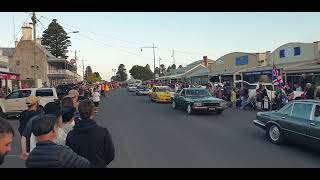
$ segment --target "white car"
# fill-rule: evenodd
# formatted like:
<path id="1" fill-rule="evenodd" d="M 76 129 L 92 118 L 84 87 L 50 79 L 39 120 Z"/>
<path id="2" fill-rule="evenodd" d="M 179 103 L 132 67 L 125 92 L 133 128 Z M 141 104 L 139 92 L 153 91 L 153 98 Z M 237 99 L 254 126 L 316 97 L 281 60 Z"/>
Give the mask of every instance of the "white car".
<path id="1" fill-rule="evenodd" d="M 47 103 L 56 101 L 58 98 L 57 93 L 55 88 L 27 88 L 29 89 L 24 89 L 16 90 L 10 93 L 7 97 L 3 98 L 0 99 L 0 113 L 3 117 L 14 116 L 18 116 L 22 111 L 27 110 L 26 99 L 28 96 L 33 95 L 37 97 L 39 97 L 39 108 L 43 108 Z"/>
<path id="2" fill-rule="evenodd" d="M 131 92 L 136 92 L 137 86 L 131 85 L 128 86 L 128 91 Z"/>
<path id="3" fill-rule="evenodd" d="M 249 83 L 245 81 L 240 81 L 236 81 L 236 83 L 240 83 L 242 82 L 244 85 L 244 87 L 247 87 L 249 91 L 249 98 L 255 97 L 256 95 L 256 91 L 259 87 L 259 84 L 261 84 L 266 87 L 267 93 L 269 97 L 269 98 L 274 99 L 275 97 L 276 88 L 275 87 L 272 83 Z M 304 92 L 300 91 L 294 91 L 294 98 L 292 98 L 296 100 L 301 99 L 301 98 Z"/>

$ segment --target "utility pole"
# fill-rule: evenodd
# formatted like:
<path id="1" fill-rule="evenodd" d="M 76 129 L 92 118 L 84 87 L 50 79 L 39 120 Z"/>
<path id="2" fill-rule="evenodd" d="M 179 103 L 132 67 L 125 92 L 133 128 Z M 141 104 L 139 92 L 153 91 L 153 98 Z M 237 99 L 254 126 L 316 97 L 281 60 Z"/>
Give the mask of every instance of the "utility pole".
<path id="1" fill-rule="evenodd" d="M 160 61 L 162 60 L 160 56 L 159 57 L 159 70 L 160 68 Z"/>
<path id="2" fill-rule="evenodd" d="M 175 64 L 175 60 L 174 51 L 173 49 L 172 59 L 173 57 L 173 64 Z"/>
<path id="3" fill-rule="evenodd" d="M 75 55 L 75 62 L 74 67 L 75 65 L 74 69 L 75 67 L 74 76 L 74 81 L 76 84 L 76 80 L 77 68 L 77 52 L 81 52 L 78 50 L 76 50 L 74 51 Z"/>
<path id="4" fill-rule="evenodd" d="M 83 74 L 82 72 L 83 78 L 83 82 L 84 80 L 84 76 L 85 72 L 84 65 L 84 60 L 82 58 L 82 62 Z"/>
<path id="5" fill-rule="evenodd" d="M 32 20 L 33 28 L 33 38 L 34 42 L 33 57 L 33 75 L 34 83 L 35 87 L 37 85 L 36 74 L 36 69 L 37 71 L 36 64 L 36 42 L 37 44 L 36 39 L 36 15 L 34 11 L 33 14 L 33 15 L 31 19 Z"/>
<path id="6" fill-rule="evenodd" d="M 154 42 L 152 46 L 153 47 L 141 47 L 141 51 L 143 51 L 143 48 L 152 48 L 153 49 L 154 63 L 154 69 L 153 76 L 154 82 L 155 80 L 155 48 L 158 48 L 154 46 Z"/>

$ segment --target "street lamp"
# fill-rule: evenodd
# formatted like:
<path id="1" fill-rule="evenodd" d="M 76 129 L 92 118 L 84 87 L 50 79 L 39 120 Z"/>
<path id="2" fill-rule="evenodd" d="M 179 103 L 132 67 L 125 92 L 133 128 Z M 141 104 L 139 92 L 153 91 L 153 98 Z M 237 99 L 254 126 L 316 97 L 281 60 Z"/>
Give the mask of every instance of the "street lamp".
<path id="1" fill-rule="evenodd" d="M 66 33 L 68 34 L 75 33 L 79 33 L 79 31 L 72 31 L 70 32 Z"/>
<path id="2" fill-rule="evenodd" d="M 153 50 L 154 62 L 154 74 L 153 72 L 154 76 L 153 78 L 155 82 L 155 50 L 154 49 L 158 47 L 156 47 L 154 46 L 154 42 L 152 46 L 153 47 L 141 47 L 141 51 L 143 51 L 143 48 L 152 48 Z"/>

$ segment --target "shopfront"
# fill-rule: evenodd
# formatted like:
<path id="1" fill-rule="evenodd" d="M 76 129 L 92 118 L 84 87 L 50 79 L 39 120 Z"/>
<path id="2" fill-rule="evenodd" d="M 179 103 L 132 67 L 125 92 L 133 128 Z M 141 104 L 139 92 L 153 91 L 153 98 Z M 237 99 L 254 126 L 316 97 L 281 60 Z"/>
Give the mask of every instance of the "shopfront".
<path id="1" fill-rule="evenodd" d="M 6 72 L 0 72 L 0 80 L 1 78 L 0 85 L 1 87 L 4 91 L 5 95 L 6 95 L 14 90 L 19 89 L 21 88 L 20 79 L 20 75 L 18 74 Z"/>

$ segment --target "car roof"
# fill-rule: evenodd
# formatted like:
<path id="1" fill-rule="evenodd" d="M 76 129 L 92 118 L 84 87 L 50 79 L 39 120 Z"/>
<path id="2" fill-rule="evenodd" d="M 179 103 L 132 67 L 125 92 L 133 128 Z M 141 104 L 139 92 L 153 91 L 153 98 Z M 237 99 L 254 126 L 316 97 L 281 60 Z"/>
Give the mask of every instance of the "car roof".
<path id="1" fill-rule="evenodd" d="M 203 88 L 184 88 L 184 89 L 188 90 L 186 89 L 193 90 L 207 90 Z"/>
<path id="2" fill-rule="evenodd" d="M 320 104 L 320 100 L 316 100 L 309 99 L 305 100 L 295 100 L 291 102 L 299 102 L 312 103 Z"/>

